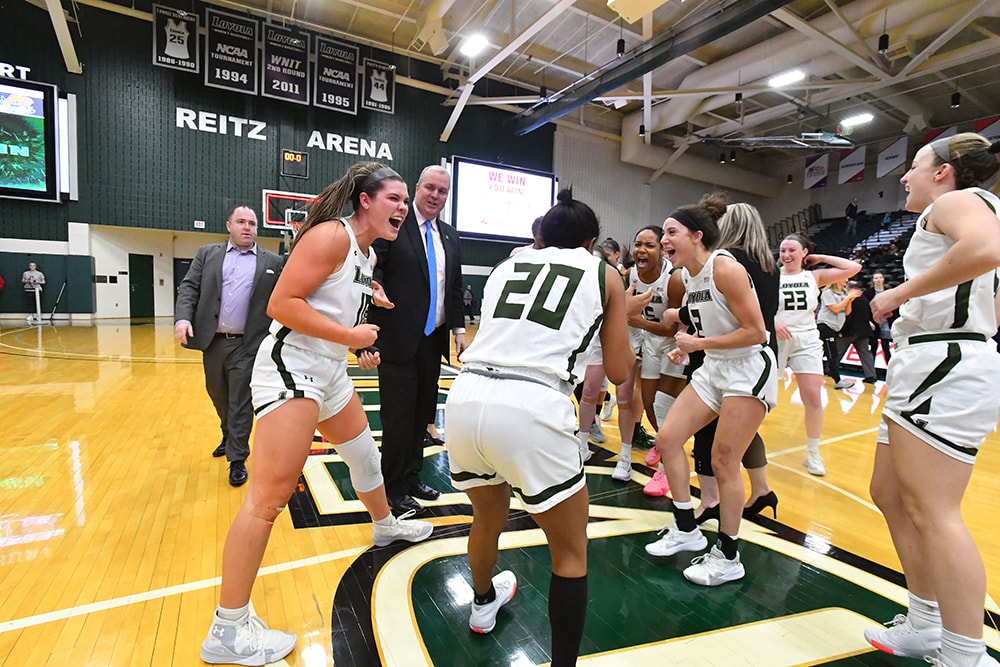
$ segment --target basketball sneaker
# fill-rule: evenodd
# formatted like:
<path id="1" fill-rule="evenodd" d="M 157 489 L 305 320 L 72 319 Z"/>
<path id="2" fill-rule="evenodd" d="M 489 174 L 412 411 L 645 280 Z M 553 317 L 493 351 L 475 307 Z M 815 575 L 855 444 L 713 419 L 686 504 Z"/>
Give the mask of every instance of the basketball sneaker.
<path id="1" fill-rule="evenodd" d="M 637 424 L 633 434 L 633 440 L 632 444 L 637 447 L 643 449 L 648 449 L 654 446 L 654 437 L 646 430 L 642 424 Z"/>
<path id="2" fill-rule="evenodd" d="M 516 576 L 509 570 L 505 570 L 494 576 L 492 581 L 496 596 L 493 601 L 479 606 L 473 602 L 469 624 L 472 631 L 481 634 L 489 633 L 495 628 L 497 612 L 513 598 L 517 588 Z"/>
<path id="3" fill-rule="evenodd" d="M 693 559 L 690 566 L 683 571 L 684 577 L 693 583 L 705 586 L 715 586 L 745 577 L 745 570 L 740 560 L 739 552 L 733 560 L 726 559 L 725 555 L 717 545 L 713 545 L 712 549 L 707 553 Z"/>
<path id="4" fill-rule="evenodd" d="M 427 521 L 408 519 L 416 513 L 413 509 L 395 518 L 390 526 L 382 526 L 378 524 L 373 524 L 373 541 L 375 545 L 380 547 L 388 545 L 395 541 L 401 540 L 411 542 L 419 542 L 428 538 L 432 533 L 433 525 Z M 394 516 L 390 512 L 390 517 Z"/>
<path id="5" fill-rule="evenodd" d="M 667 495 L 670 489 L 668 481 L 662 469 L 658 469 L 654 474 L 650 481 L 644 487 L 642 492 L 646 495 L 656 497 L 662 497 Z"/>
<path id="6" fill-rule="evenodd" d="M 294 634 L 270 629 L 263 620 L 247 611 L 246 615 L 239 621 L 231 621 L 220 618 L 218 612 L 214 614 L 213 623 L 201 647 L 200 656 L 204 662 L 212 664 L 232 664 L 254 666 L 261 666 L 280 660 L 290 653 L 295 646 L 296 638 Z"/>
<path id="7" fill-rule="evenodd" d="M 605 437 L 603 433 L 600 421 L 595 418 L 595 420 L 591 426 L 590 431 L 590 440 L 596 443 L 600 444 L 605 441 Z"/>
<path id="8" fill-rule="evenodd" d="M 609 421 L 612 417 L 612 413 L 614 408 L 616 404 L 616 399 L 613 394 L 609 394 L 608 399 L 604 404 L 600 416 L 603 421 Z"/>
<path id="9" fill-rule="evenodd" d="M 586 463 L 592 457 L 593 453 L 588 446 L 581 445 L 579 449 L 580 458 L 582 463 Z"/>
<path id="10" fill-rule="evenodd" d="M 925 662 L 937 667 L 948 667 L 941 657 L 940 653 L 940 649 L 936 649 L 933 654 L 924 657 Z M 976 663 L 975 667 L 994 667 L 1000 664 L 999 662 L 986 653 L 984 653 Z"/>
<path id="11" fill-rule="evenodd" d="M 654 445 L 646 454 L 644 460 L 646 464 L 650 467 L 655 467 L 659 465 L 661 457 L 658 449 Z"/>
<path id="12" fill-rule="evenodd" d="M 918 630 L 912 624 L 907 616 L 903 614 L 898 614 L 884 627 L 865 629 L 864 636 L 870 645 L 884 652 L 896 656 L 920 659 L 926 656 L 934 656 L 940 645 L 941 626 L 937 626 Z"/>
<path id="13" fill-rule="evenodd" d="M 707 547 L 707 539 L 697 527 L 690 532 L 681 532 L 674 526 L 669 526 L 660 530 L 657 534 L 663 536 L 658 540 L 645 546 L 646 552 L 652 556 L 665 557 L 683 551 L 697 551 Z"/>
<path id="14" fill-rule="evenodd" d="M 616 466 L 611 476 L 615 480 L 625 482 L 631 481 L 632 475 L 632 469 L 631 460 L 626 458 L 618 458 Z"/>
<path id="15" fill-rule="evenodd" d="M 807 450 L 803 463 L 803 464 L 809 473 L 816 476 L 824 476 L 826 472 L 823 460 L 818 452 L 810 451 Z"/>

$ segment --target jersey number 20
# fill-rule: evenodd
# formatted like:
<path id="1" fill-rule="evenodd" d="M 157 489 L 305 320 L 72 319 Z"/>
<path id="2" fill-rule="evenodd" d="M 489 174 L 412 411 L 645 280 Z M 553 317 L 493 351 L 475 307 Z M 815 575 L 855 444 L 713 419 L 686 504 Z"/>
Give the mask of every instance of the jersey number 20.
<path id="1" fill-rule="evenodd" d="M 569 306 L 584 274 L 583 270 L 576 267 L 556 264 L 547 265 L 548 269 L 535 297 L 527 308 L 527 314 L 524 315 L 526 304 L 513 303 L 509 300 L 512 295 L 530 294 L 545 265 L 524 263 L 515 263 L 514 270 L 519 273 L 527 273 L 524 279 L 511 279 L 506 282 L 493 315 L 497 318 L 520 319 L 524 316 L 526 319 L 555 330 L 560 329 Z M 557 286 L 560 291 L 554 295 L 553 291 Z M 558 300 L 552 303 L 557 295 Z"/>

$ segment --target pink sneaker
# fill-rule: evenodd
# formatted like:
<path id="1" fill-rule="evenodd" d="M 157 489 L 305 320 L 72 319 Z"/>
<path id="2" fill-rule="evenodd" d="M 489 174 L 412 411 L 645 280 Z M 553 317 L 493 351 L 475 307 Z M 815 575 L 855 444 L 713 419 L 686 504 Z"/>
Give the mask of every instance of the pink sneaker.
<path id="1" fill-rule="evenodd" d="M 646 453 L 644 460 L 646 464 L 650 467 L 654 467 L 658 466 L 661 458 L 658 450 L 655 446 Z"/>
<path id="2" fill-rule="evenodd" d="M 643 494 L 650 496 L 659 497 L 666 496 L 669 491 L 669 485 L 666 477 L 663 471 L 658 469 L 654 474 L 650 482 L 645 485 L 643 489 Z"/>

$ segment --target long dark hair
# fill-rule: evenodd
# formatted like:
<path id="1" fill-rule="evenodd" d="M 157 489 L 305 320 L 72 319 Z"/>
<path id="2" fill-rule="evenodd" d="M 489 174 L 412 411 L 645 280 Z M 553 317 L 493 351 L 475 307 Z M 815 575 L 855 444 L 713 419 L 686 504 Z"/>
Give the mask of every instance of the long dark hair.
<path id="1" fill-rule="evenodd" d="M 573 199 L 571 188 L 558 192 L 557 203 L 543 216 L 540 228 L 542 239 L 546 247 L 574 248 L 583 246 L 587 241 L 598 238 L 600 234 L 600 227 L 595 213 L 586 203 Z"/>

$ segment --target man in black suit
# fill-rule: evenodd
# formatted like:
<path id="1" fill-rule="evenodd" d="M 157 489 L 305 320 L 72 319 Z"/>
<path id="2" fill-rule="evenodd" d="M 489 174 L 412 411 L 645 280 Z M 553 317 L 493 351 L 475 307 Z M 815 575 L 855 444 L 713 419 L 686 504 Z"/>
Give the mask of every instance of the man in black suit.
<path id="1" fill-rule="evenodd" d="M 231 238 L 225 243 L 208 244 L 200 248 L 179 287 L 175 310 L 175 338 L 185 347 L 202 350 L 206 387 L 220 420 L 223 440 L 213 452 L 214 457 L 226 456 L 230 466 L 228 483 L 238 487 L 247 481 L 246 459 L 249 455 L 249 437 L 253 422 L 250 382 L 256 352 L 272 321 L 266 312 L 269 299 L 284 262 L 278 255 L 257 246 L 257 219 L 253 209 L 238 205 L 229 215 L 225 225 Z"/>
<path id="2" fill-rule="evenodd" d="M 426 430 L 436 410 L 441 359 L 450 360 L 449 330 L 454 333 L 457 355 L 465 349 L 463 294 L 459 237 L 454 228 L 438 219 L 450 191 L 450 174 L 441 166 L 429 166 L 422 171 L 416 187 L 413 203 L 395 241 L 376 240 L 372 245 L 378 255 L 373 277 L 396 307 L 389 309 L 374 307 L 369 311 L 368 321 L 381 327 L 376 345 L 380 349 L 382 363 L 378 366 L 382 427 L 382 467 L 389 503 L 396 514 L 424 509 L 416 499 L 435 500 L 440 494 L 418 477 L 423 464 L 423 444 Z"/>

